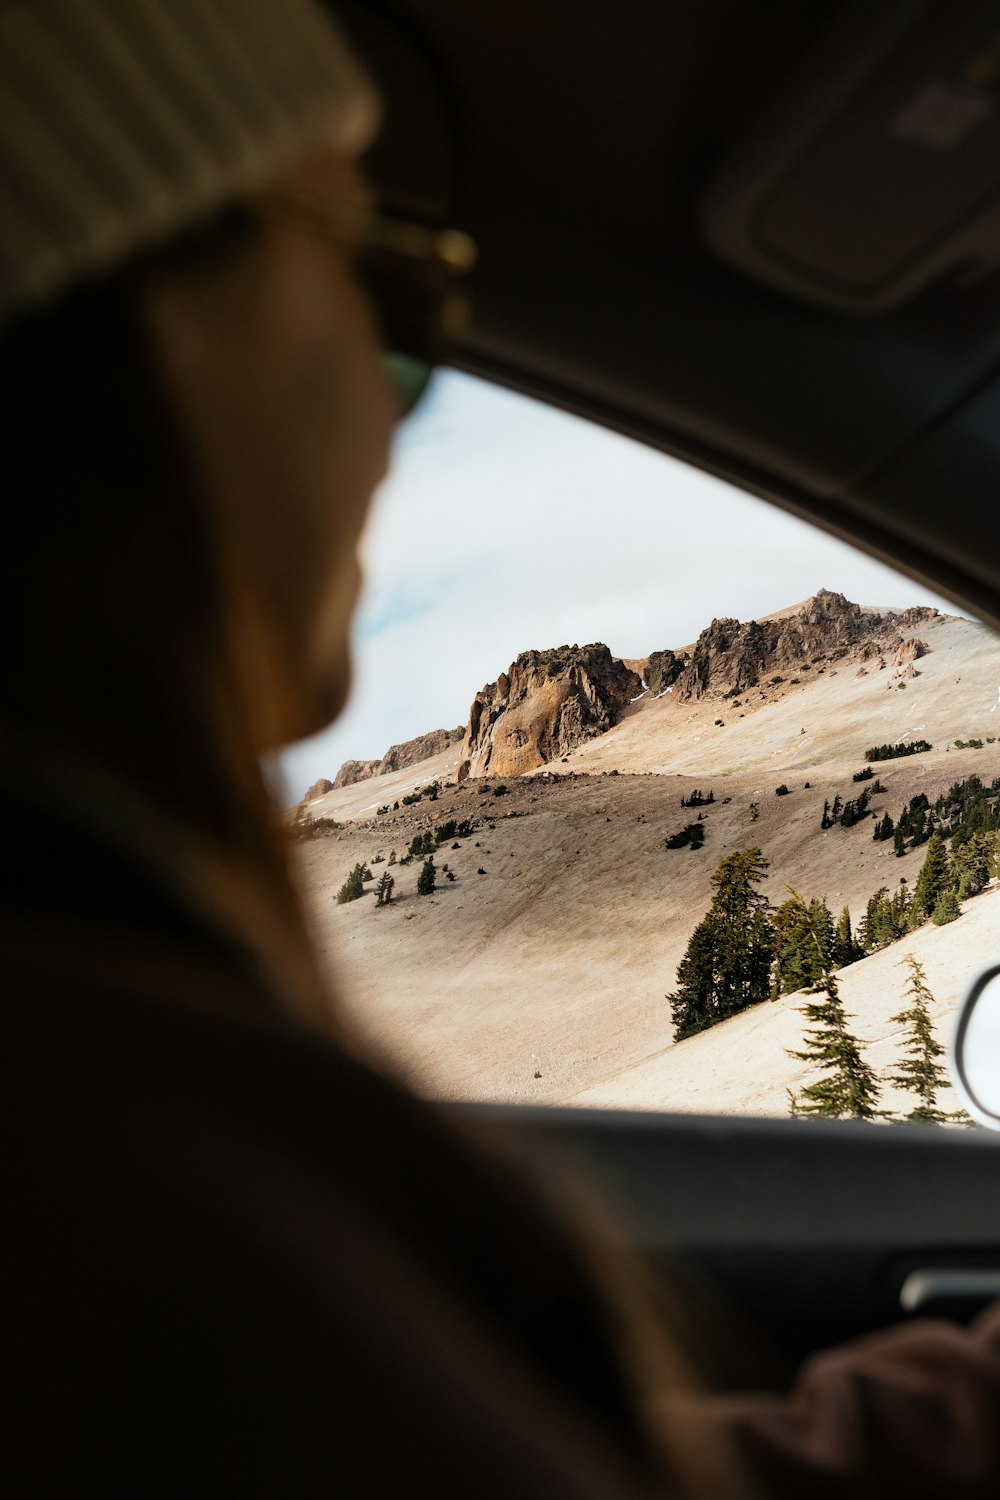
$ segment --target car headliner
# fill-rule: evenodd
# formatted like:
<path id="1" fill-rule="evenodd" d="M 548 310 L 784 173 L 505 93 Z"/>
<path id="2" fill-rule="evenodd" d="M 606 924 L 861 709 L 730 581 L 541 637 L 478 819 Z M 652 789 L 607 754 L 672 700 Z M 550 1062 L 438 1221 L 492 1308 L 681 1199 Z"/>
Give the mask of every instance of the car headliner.
<path id="1" fill-rule="evenodd" d="M 472 284 L 473 316 L 453 362 L 635 436 L 819 523 L 1000 625 L 1000 549 L 984 532 L 983 518 L 1000 494 L 1000 280 L 991 266 L 974 280 L 947 269 L 880 311 L 834 306 L 765 280 L 720 248 L 707 208 L 742 156 L 752 164 L 766 142 L 803 131 L 804 100 L 850 101 L 865 66 L 891 65 L 920 21 L 943 16 L 941 4 L 912 0 L 875 6 L 811 0 L 509 0 L 501 7 L 470 5 L 467 0 L 341 0 L 334 7 L 385 90 L 387 124 L 369 163 L 389 205 L 432 222 L 450 222 L 473 234 L 481 252 Z M 969 19 L 1000 33 L 1000 5 L 950 0 L 949 25 Z M 906 210 L 907 183 L 892 177 L 883 183 L 888 222 Z"/>

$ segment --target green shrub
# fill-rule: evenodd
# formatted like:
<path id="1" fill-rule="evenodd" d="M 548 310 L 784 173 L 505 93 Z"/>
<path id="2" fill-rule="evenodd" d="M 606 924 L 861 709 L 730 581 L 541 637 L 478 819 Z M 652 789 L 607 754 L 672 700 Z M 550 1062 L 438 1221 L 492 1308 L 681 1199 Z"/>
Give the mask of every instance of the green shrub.
<path id="1" fill-rule="evenodd" d="M 957 895 L 954 890 L 946 890 L 938 899 L 934 907 L 930 920 L 936 925 L 945 925 L 957 919 L 962 913 Z"/>
<path id="2" fill-rule="evenodd" d="M 364 872 L 367 867 L 358 862 L 354 867 L 339 890 L 336 898 L 337 904 L 344 904 L 361 898 L 364 894 L 364 885 L 365 877 Z"/>
<path id="3" fill-rule="evenodd" d="M 331 818 L 327 817 L 321 817 L 311 820 L 304 819 L 292 824 L 292 833 L 295 838 L 303 840 L 310 840 L 323 837 L 340 829 L 340 825 Z"/>

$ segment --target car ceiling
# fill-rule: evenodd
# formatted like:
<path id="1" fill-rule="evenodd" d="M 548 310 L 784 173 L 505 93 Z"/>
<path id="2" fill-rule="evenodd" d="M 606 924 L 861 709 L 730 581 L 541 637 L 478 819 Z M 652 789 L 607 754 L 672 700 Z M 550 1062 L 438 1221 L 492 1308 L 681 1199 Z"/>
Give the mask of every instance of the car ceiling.
<path id="1" fill-rule="evenodd" d="M 470 320 L 454 362 L 652 443 L 809 518 L 923 580 L 1000 627 L 1000 550 L 991 519 L 1000 491 L 1000 140 L 1000 0 L 887 0 L 880 6 L 819 0 L 515 0 L 494 8 L 457 0 L 340 1 L 334 8 L 384 89 L 387 122 L 369 164 L 390 208 L 469 231 L 479 246 Z"/>

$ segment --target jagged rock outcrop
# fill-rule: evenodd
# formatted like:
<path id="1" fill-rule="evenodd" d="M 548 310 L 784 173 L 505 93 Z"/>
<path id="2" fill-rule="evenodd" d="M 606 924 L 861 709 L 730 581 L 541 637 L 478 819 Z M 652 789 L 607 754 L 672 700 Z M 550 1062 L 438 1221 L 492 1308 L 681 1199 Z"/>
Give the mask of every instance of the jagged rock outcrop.
<path id="1" fill-rule="evenodd" d="M 348 760 L 343 763 L 338 771 L 333 784 L 334 789 L 340 789 L 369 779 L 376 774 L 376 769 L 379 764 L 376 760 Z"/>
<path id="2" fill-rule="evenodd" d="M 672 658 L 671 671 L 678 660 L 685 662 L 671 684 L 679 701 L 746 692 L 772 675 L 794 670 L 823 657 L 853 655 L 858 662 L 876 662 L 887 654 L 904 652 L 900 664 L 909 664 L 927 649 L 924 643 L 903 637 L 902 631 L 934 618 L 939 612 L 932 607 L 913 608 L 897 614 L 865 610 L 838 593 L 822 589 L 800 609 L 768 620 L 743 622 L 727 618 L 714 620 L 701 634 L 686 660 L 670 652 L 657 652 L 649 659 Z"/>
<path id="3" fill-rule="evenodd" d="M 678 654 L 671 650 L 662 650 L 652 653 L 647 662 L 644 678 L 648 688 L 652 694 L 657 695 L 664 692 L 677 681 L 688 662 L 687 656 L 682 653 Z"/>
<path id="4" fill-rule="evenodd" d="M 927 649 L 926 643 L 914 638 L 910 638 L 900 642 L 892 658 L 892 665 L 897 668 L 909 666 L 925 654 Z"/>
<path id="5" fill-rule="evenodd" d="M 335 784 L 326 778 L 320 778 L 307 790 L 302 802 L 308 802 L 333 790 Z"/>
<path id="6" fill-rule="evenodd" d="M 494 683 L 487 684 L 474 698 L 462 749 L 458 780 L 486 775 L 511 776 L 525 773 L 559 757 L 614 725 L 624 707 L 642 693 L 642 679 L 622 662 L 612 657 L 609 647 L 601 643 L 522 653 Z"/>
<path id="7" fill-rule="evenodd" d="M 438 729 L 391 747 L 380 760 L 345 761 L 338 772 L 332 788 L 340 789 L 385 774 L 405 769 L 441 753 L 465 737 L 465 726 L 459 726 L 450 730 Z"/>

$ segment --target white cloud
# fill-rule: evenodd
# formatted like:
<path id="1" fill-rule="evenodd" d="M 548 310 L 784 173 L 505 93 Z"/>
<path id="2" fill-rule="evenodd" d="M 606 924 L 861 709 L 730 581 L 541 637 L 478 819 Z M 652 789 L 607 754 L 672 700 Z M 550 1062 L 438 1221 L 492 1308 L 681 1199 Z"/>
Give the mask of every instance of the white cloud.
<path id="1" fill-rule="evenodd" d="M 389 744 L 464 721 L 473 694 L 524 649 L 602 640 L 618 655 L 641 656 L 661 647 L 687 645 L 716 614 L 753 618 L 805 598 L 823 585 L 861 602 L 884 604 L 943 603 L 936 596 L 805 523 L 651 449 L 512 393 L 446 371 L 424 410 L 401 430 L 393 474 L 378 494 L 363 544 L 366 585 L 354 633 L 355 687 L 347 710 L 333 728 L 285 752 L 282 762 L 293 801 L 320 775 L 332 776 L 343 759 L 381 756 Z"/>

